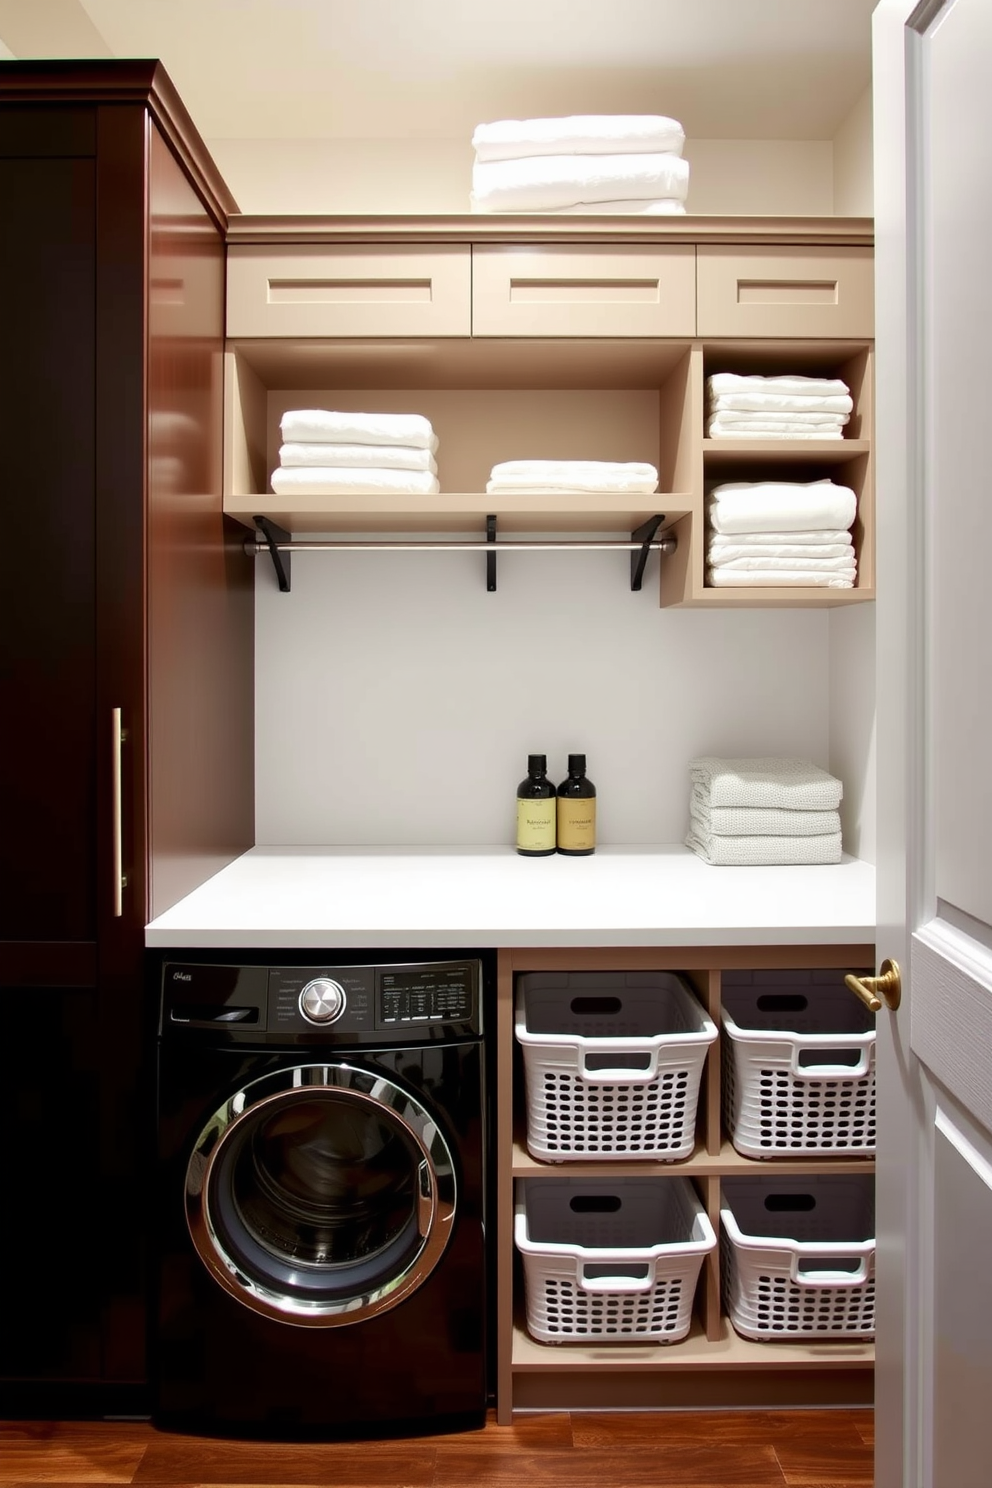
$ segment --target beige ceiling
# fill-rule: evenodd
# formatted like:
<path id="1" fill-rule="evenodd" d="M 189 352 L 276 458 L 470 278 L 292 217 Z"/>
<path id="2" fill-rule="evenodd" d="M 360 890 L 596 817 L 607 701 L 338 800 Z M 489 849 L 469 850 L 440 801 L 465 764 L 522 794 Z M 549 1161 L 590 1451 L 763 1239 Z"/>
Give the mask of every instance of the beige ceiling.
<path id="1" fill-rule="evenodd" d="M 572 113 L 664 113 L 678 118 L 692 139 L 830 139 L 870 82 L 870 16 L 877 0 L 0 0 L 0 44 L 16 57 L 156 57 L 162 59 L 202 134 L 209 139 L 312 138 L 468 138 L 475 124 L 486 120 Z"/>

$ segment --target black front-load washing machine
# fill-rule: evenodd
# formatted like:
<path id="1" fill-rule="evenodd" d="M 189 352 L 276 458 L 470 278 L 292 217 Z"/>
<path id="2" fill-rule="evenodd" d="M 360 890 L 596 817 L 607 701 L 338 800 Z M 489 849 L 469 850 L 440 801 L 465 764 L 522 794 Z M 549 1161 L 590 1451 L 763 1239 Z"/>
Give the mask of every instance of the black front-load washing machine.
<path id="1" fill-rule="evenodd" d="M 268 953 L 250 963 L 209 952 L 160 953 L 152 960 L 159 997 L 153 1306 L 149 1332 L 153 1419 L 162 1428 L 237 1435 L 364 1436 L 480 1427 L 486 1413 L 487 1205 L 487 1127 L 483 1016 L 496 974 L 492 952 L 402 953 L 390 961 L 344 952 L 328 963 L 311 951 Z"/>

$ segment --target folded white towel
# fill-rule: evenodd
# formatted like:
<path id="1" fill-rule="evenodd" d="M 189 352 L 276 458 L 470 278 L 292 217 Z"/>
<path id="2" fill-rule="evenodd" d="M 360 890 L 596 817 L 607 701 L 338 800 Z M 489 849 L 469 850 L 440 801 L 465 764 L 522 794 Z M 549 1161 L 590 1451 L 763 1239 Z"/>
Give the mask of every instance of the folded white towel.
<path id="1" fill-rule="evenodd" d="M 788 542 L 746 543 L 735 538 L 712 534 L 707 545 L 707 560 L 714 566 L 725 567 L 731 565 L 757 567 L 765 566 L 765 560 L 774 559 L 791 560 L 793 567 L 820 567 L 823 560 L 839 559 L 842 566 L 853 566 L 856 562 L 850 534 L 842 534 L 848 541 L 832 543 L 796 543 Z M 767 534 L 754 534 L 759 537 Z M 746 563 L 742 560 L 753 560 Z"/>
<path id="2" fill-rule="evenodd" d="M 710 807 L 706 793 L 698 786 L 694 786 L 690 798 L 691 826 L 702 836 L 815 836 L 841 832 L 841 821 L 838 810 L 791 810 L 783 808 L 734 807 Z"/>
<path id="3" fill-rule="evenodd" d="M 516 491 L 571 491 L 616 492 L 651 494 L 657 490 L 658 472 L 653 465 L 641 462 L 518 460 L 499 463 L 493 466 L 486 490 L 489 494 Z"/>
<path id="4" fill-rule="evenodd" d="M 710 524 L 717 533 L 815 530 L 851 527 L 857 512 L 857 499 L 853 490 L 826 480 L 807 483 L 785 482 L 738 482 L 724 483 L 712 489 L 707 505 Z"/>
<path id="5" fill-rule="evenodd" d="M 692 785 L 707 795 L 710 807 L 747 807 L 798 810 L 837 810 L 843 798 L 843 782 L 808 760 L 794 757 L 738 757 L 698 756 L 689 761 L 689 773 Z"/>
<path id="6" fill-rule="evenodd" d="M 710 565 L 722 574 L 751 571 L 812 572 L 819 574 L 833 573 L 852 577 L 857 567 L 852 547 L 835 556 L 823 556 L 814 550 L 806 549 L 800 550 L 801 556 L 778 554 L 745 555 L 731 558 L 720 552 L 709 551 L 707 555 Z"/>
<path id="7" fill-rule="evenodd" d="M 709 547 L 719 549 L 728 546 L 760 549 L 766 546 L 785 544 L 817 551 L 822 544 L 833 545 L 843 545 L 848 548 L 852 547 L 853 541 L 849 531 L 837 528 L 805 531 L 769 531 L 726 535 L 714 532 L 709 535 Z"/>
<path id="8" fill-rule="evenodd" d="M 287 443 L 280 447 L 279 455 L 281 467 L 324 466 L 341 466 L 351 468 L 365 468 L 370 467 L 415 470 L 427 470 L 437 474 L 437 464 L 430 449 L 410 446 L 365 444 L 339 444 L 331 442 L 314 443 Z"/>
<path id="9" fill-rule="evenodd" d="M 666 215 L 685 215 L 686 209 L 684 201 L 669 199 L 647 200 L 620 200 L 583 202 L 568 206 L 544 210 L 554 215 L 567 214 Z"/>
<path id="10" fill-rule="evenodd" d="M 826 412 L 814 410 L 782 410 L 769 412 L 764 410 L 733 410 L 711 413 L 710 418 L 728 426 L 749 427 L 782 426 L 792 428 L 841 428 L 850 421 L 850 413 Z"/>
<path id="11" fill-rule="evenodd" d="M 842 841 L 840 832 L 813 836 L 704 836 L 691 827 L 685 839 L 685 844 L 707 862 L 719 866 L 737 866 L 812 865 L 840 863 L 842 855 Z"/>
<path id="12" fill-rule="evenodd" d="M 288 410 L 283 414 L 280 425 L 283 443 L 326 442 L 356 444 L 405 445 L 437 451 L 437 440 L 429 420 L 418 414 L 397 414 L 329 411 L 320 409 Z"/>
<path id="13" fill-rule="evenodd" d="M 834 572 L 825 572 L 815 569 L 767 569 L 746 571 L 709 567 L 706 571 L 706 585 L 712 587 L 774 587 L 778 586 L 799 587 L 814 587 L 838 589 L 853 588 L 857 571 L 853 567 Z"/>
<path id="14" fill-rule="evenodd" d="M 707 403 L 711 412 L 736 410 L 767 411 L 852 412 L 853 400 L 848 394 L 810 395 L 795 393 L 763 392 L 747 392 L 743 393 L 725 393 L 709 397 Z"/>
<path id="15" fill-rule="evenodd" d="M 474 131 L 472 141 L 477 160 L 481 162 L 537 156 L 570 154 L 663 153 L 681 154 L 685 138 L 684 129 L 678 121 L 664 116 L 648 115 L 573 115 L 561 117 L 503 120 L 481 124 Z"/>
<path id="16" fill-rule="evenodd" d="M 590 202 L 636 199 L 686 199 L 689 174 L 688 162 L 673 153 L 643 153 L 637 154 L 541 156 L 473 165 L 472 209 L 487 211 L 516 210 L 542 211 Z"/>
<path id="17" fill-rule="evenodd" d="M 436 495 L 440 489 L 437 477 L 429 471 L 416 471 L 381 468 L 301 467 L 275 469 L 271 477 L 272 491 L 281 495 L 390 494 L 401 495 Z"/>
<path id="18" fill-rule="evenodd" d="M 777 425 L 758 425 L 747 427 L 726 427 L 717 419 L 707 424 L 706 435 L 711 438 L 789 440 L 809 440 L 830 439 L 835 440 L 844 438 L 842 429 L 829 427 L 818 429 L 801 428 Z"/>
<path id="19" fill-rule="evenodd" d="M 842 379 L 792 375 L 775 376 L 745 375 L 730 373 L 716 373 L 707 377 L 707 390 L 715 394 L 734 393 L 763 392 L 827 396 L 849 394 L 849 387 Z"/>

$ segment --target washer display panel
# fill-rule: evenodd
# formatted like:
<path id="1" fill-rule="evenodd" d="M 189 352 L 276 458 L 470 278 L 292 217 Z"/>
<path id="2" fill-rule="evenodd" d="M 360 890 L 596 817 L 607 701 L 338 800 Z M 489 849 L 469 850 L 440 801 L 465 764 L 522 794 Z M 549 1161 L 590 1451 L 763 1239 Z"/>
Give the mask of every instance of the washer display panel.
<path id="1" fill-rule="evenodd" d="M 220 1284 L 241 1302 L 264 1315 L 303 1326 L 332 1326 L 360 1321 L 398 1304 L 427 1278 L 442 1256 L 455 1214 L 455 1173 L 450 1149 L 421 1101 L 383 1075 L 339 1062 L 283 1069 L 244 1086 L 217 1111 L 198 1137 L 187 1169 L 186 1215 L 197 1253 Z"/>

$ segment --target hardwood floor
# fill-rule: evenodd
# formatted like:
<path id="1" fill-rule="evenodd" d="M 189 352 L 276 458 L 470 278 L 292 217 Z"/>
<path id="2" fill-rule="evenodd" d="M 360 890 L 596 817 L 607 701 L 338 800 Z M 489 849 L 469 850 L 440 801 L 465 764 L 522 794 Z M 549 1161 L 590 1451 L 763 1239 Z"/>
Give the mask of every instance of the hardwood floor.
<path id="1" fill-rule="evenodd" d="M 491 1420 L 482 1431 L 442 1436 L 352 1443 L 297 1443 L 241 1442 L 161 1433 L 145 1422 L 0 1422 L 0 1485 L 127 1485 L 176 1488 L 251 1488 L 255 1485 L 312 1485 L 316 1488 L 562 1488 L 825 1488 L 872 1488 L 874 1423 L 871 1409 L 523 1415 L 508 1427 Z"/>

